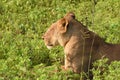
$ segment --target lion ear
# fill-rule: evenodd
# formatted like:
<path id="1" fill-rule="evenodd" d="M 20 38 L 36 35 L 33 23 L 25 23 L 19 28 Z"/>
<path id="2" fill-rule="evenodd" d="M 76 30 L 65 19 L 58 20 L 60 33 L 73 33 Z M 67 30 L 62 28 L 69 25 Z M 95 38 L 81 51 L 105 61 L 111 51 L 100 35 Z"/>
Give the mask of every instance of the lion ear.
<path id="1" fill-rule="evenodd" d="M 68 24 L 68 20 L 67 20 L 64 18 L 62 18 L 59 22 L 59 27 L 60 33 L 64 33 L 67 32 Z"/>
<path id="2" fill-rule="evenodd" d="M 75 19 L 75 14 L 72 12 L 67 13 L 64 17 L 70 19 Z"/>

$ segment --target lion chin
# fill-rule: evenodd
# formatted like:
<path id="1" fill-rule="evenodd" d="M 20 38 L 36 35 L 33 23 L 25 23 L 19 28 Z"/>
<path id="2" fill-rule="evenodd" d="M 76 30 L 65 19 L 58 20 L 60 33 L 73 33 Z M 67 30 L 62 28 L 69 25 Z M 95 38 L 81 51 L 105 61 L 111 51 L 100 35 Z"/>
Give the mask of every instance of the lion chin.
<path id="1" fill-rule="evenodd" d="M 53 48 L 53 46 L 47 46 L 47 47 L 49 50 Z"/>

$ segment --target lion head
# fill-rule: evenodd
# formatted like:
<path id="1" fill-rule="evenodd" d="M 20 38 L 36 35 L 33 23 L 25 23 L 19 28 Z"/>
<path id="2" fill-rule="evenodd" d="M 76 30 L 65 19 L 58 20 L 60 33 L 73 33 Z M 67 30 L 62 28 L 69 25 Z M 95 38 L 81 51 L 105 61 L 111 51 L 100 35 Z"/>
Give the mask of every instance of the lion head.
<path id="1" fill-rule="evenodd" d="M 69 22 L 71 19 L 75 19 L 75 15 L 74 14 L 70 12 L 70 13 L 67 14 L 63 17 L 65 18 L 62 18 L 56 22 L 52 24 L 42 37 L 44 41 L 46 46 L 47 46 L 48 49 L 52 49 L 51 48 L 58 45 L 65 46 L 65 45 L 68 41 L 72 33 L 70 33 L 70 28 L 69 30 L 70 25 Z"/>

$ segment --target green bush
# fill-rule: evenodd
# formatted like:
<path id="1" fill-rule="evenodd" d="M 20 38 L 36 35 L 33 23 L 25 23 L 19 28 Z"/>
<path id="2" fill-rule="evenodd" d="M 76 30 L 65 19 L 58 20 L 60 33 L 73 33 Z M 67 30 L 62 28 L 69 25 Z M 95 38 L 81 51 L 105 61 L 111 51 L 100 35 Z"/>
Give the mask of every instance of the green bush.
<path id="1" fill-rule="evenodd" d="M 119 14 L 120 8 L 120 1 L 118 0 L 81 0 L 83 1 L 77 0 L 26 0 L 1 0 L 0 5 L 0 65 L 0 80 L 65 80 L 70 79 L 68 80 L 73 80 L 77 78 L 80 78 L 80 75 L 74 74 L 70 71 L 66 72 L 62 70 L 60 66 L 64 64 L 64 55 L 63 48 L 59 46 L 51 50 L 48 50 L 44 44 L 43 39 L 42 41 L 41 37 L 43 34 L 52 23 L 64 16 L 67 12 L 72 11 L 76 14 L 76 18 L 89 28 L 90 30 L 94 31 L 102 37 L 108 42 L 115 43 L 119 43 L 120 41 L 120 12 Z M 94 75 L 94 79 L 98 78 L 99 79 L 102 77 L 107 80 L 107 79 L 111 79 L 111 80 L 120 78 L 119 77 L 119 75 L 114 75 L 115 73 L 119 74 L 119 62 L 114 62 L 110 65 L 104 64 L 106 69 L 103 75 L 99 75 L 99 69 L 95 70 L 93 70 Z M 99 67 L 99 61 L 97 64 Z"/>
<path id="2" fill-rule="evenodd" d="M 94 75 L 93 79 L 96 80 L 119 80 L 120 78 L 120 62 L 116 61 L 114 61 L 110 64 L 108 66 L 107 62 L 108 64 L 108 59 L 102 59 L 97 61 L 92 65 L 94 66 L 92 70 L 93 75 Z"/>

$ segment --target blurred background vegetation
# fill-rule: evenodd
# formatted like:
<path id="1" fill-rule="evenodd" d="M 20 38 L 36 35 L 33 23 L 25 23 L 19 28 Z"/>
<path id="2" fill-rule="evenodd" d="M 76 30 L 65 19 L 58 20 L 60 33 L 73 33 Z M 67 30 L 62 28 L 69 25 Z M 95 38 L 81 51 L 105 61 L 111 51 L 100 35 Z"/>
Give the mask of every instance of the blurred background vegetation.
<path id="1" fill-rule="evenodd" d="M 63 50 L 61 47 L 57 47 L 51 50 L 48 50 L 45 46 L 42 39 L 41 38 L 42 35 L 52 23 L 64 16 L 66 13 L 71 11 L 75 13 L 76 14 L 76 18 L 86 26 L 92 31 L 93 31 L 105 39 L 106 42 L 113 43 L 120 43 L 120 1 L 118 0 L 1 0 L 0 3 L 0 80 L 74 80 L 79 76 L 70 72 L 65 72 L 60 69 L 60 66 L 64 64 L 64 55 Z M 96 65 L 105 67 L 104 75 L 103 73 L 101 76 L 99 66 L 97 69 L 93 68 L 94 80 L 119 80 L 120 78 L 120 63 L 118 62 L 114 62 L 113 64 L 109 65 L 105 64 L 105 60 L 95 63 L 95 67 Z M 113 75 L 116 74 L 117 76 Z"/>

